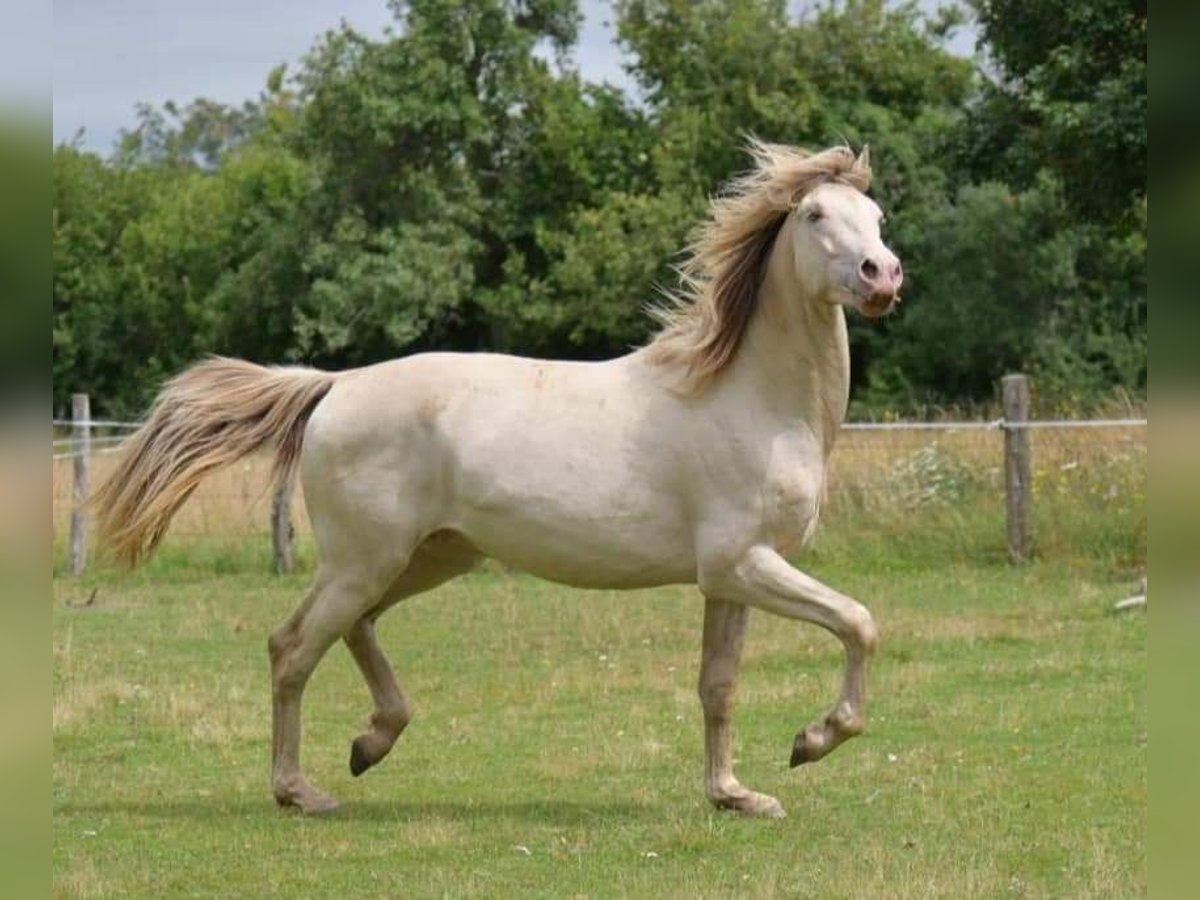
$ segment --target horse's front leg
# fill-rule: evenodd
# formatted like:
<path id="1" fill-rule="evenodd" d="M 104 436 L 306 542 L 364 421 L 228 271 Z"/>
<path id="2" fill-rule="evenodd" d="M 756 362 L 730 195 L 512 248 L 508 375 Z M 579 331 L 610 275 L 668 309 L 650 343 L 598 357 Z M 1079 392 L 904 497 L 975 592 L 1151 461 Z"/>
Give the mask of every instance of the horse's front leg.
<path id="1" fill-rule="evenodd" d="M 705 608 L 699 690 L 705 721 L 705 784 L 707 797 L 718 808 L 737 810 L 748 814 L 779 818 L 786 814 L 776 798 L 752 791 L 742 786 L 733 773 L 731 725 L 737 679 L 748 616 L 749 608 L 739 603 L 709 598 Z"/>
<path id="2" fill-rule="evenodd" d="M 864 606 L 790 566 L 774 549 L 757 545 L 731 563 L 706 572 L 702 587 L 707 594 L 727 597 L 781 616 L 813 622 L 827 629 L 842 641 L 846 654 L 846 667 L 840 698 L 831 713 L 796 734 L 790 761 L 792 766 L 820 759 L 844 741 L 862 732 L 866 723 L 866 681 L 869 663 L 878 645 L 877 629 L 869 612 Z"/>

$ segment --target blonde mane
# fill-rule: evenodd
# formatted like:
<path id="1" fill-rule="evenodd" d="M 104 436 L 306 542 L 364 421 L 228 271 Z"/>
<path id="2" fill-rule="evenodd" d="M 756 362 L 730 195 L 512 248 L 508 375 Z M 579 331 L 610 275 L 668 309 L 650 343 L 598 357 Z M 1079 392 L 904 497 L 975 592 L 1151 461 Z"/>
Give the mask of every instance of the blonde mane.
<path id="1" fill-rule="evenodd" d="M 663 326 L 647 348 L 651 359 L 660 364 L 676 364 L 685 368 L 684 388 L 697 393 L 710 383 L 732 360 L 755 311 L 759 291 L 774 241 L 790 210 L 817 184 L 835 180 L 866 192 L 872 175 L 866 147 L 857 158 L 849 146 L 838 146 L 815 154 L 796 148 L 749 139 L 747 148 L 756 166 L 732 181 L 710 203 L 710 214 L 687 249 L 688 257 L 679 268 L 679 286 L 667 294 L 667 302 L 651 311 Z"/>

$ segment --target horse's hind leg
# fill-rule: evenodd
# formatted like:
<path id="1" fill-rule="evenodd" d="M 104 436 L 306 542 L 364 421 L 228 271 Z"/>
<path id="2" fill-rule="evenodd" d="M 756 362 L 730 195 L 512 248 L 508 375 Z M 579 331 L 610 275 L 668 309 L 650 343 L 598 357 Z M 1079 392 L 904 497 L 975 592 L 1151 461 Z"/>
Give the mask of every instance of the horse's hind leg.
<path id="1" fill-rule="evenodd" d="M 386 756 L 411 719 L 411 703 L 397 681 L 391 666 L 376 638 L 374 624 L 370 618 L 362 617 L 354 624 L 344 639 L 370 690 L 375 709 L 370 719 L 370 728 L 352 742 L 349 767 L 352 775 L 358 776 Z"/>
<path id="2" fill-rule="evenodd" d="M 435 535 L 419 547 L 407 568 L 388 589 L 382 602 L 357 621 L 345 636 L 345 642 L 368 685 L 375 707 L 368 730 L 353 741 L 349 763 L 351 774 L 358 776 L 385 757 L 410 721 L 412 707 L 376 637 L 373 621 L 391 606 L 406 598 L 431 589 L 472 568 L 479 555 L 464 542 Z"/>
<path id="3" fill-rule="evenodd" d="M 273 703 L 273 793 L 279 805 L 298 807 L 302 812 L 325 812 L 337 808 L 336 800 L 317 789 L 305 778 L 300 768 L 301 705 L 304 689 L 317 664 L 330 646 L 347 632 L 382 596 L 382 589 L 358 576 L 324 571 L 318 573 L 316 583 L 303 603 L 271 636 L 269 645 L 272 673 Z"/>

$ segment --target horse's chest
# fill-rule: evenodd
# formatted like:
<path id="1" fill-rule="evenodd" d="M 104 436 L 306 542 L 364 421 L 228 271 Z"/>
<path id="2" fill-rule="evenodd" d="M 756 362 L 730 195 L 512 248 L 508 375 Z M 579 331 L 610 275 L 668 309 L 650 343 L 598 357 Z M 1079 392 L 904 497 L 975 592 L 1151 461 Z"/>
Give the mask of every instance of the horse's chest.
<path id="1" fill-rule="evenodd" d="M 824 488 L 824 470 L 814 471 L 812 467 L 794 461 L 791 465 L 783 464 L 773 466 L 766 480 L 764 502 L 764 522 L 776 548 L 782 553 L 800 549 L 811 537 L 817 525 Z"/>

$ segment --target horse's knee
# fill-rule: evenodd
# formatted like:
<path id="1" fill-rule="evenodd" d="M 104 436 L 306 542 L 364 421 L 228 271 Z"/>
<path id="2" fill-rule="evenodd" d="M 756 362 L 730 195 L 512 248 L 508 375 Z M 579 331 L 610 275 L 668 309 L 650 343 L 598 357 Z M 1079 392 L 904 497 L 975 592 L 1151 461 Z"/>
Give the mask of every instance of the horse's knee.
<path id="1" fill-rule="evenodd" d="M 702 680 L 698 688 L 698 696 L 705 711 L 716 711 L 728 704 L 729 697 L 732 692 L 732 686 L 728 683 L 711 683 Z"/>
<path id="2" fill-rule="evenodd" d="M 876 653 L 880 641 L 878 628 L 873 618 L 868 610 L 860 604 L 848 618 L 846 638 L 851 641 L 868 657 L 872 656 Z"/>
<path id="3" fill-rule="evenodd" d="M 732 709 L 736 686 L 735 677 L 731 674 L 724 674 L 714 677 L 702 677 L 698 686 L 698 695 L 706 716 L 721 718 L 727 717 Z"/>
<path id="4" fill-rule="evenodd" d="M 298 642 L 295 629 L 288 623 L 272 632 L 268 639 L 268 647 L 273 685 L 277 691 L 295 690 L 302 687 L 307 678 L 307 672 L 297 664 L 296 653 Z"/>

